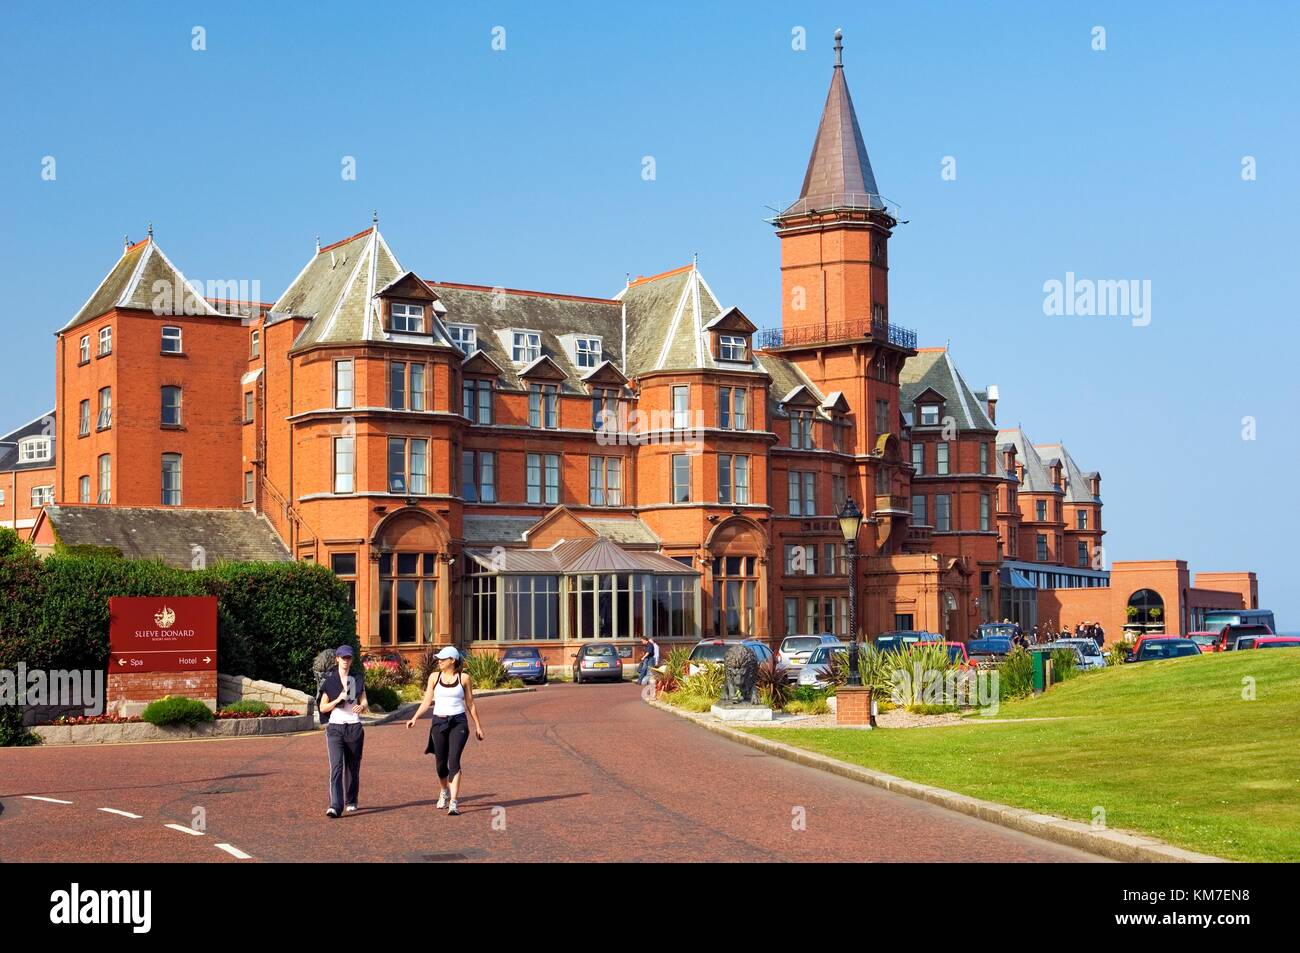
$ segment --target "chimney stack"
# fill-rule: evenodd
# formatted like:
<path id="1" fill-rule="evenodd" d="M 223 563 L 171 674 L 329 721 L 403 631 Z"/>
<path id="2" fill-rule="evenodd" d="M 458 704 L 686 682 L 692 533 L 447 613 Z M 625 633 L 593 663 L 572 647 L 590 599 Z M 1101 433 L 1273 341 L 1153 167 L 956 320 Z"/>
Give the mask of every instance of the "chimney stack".
<path id="1" fill-rule="evenodd" d="M 986 393 L 987 413 L 990 420 L 995 424 L 997 423 L 996 412 L 996 407 L 999 397 L 999 392 L 998 385 L 994 384 L 988 386 Z"/>

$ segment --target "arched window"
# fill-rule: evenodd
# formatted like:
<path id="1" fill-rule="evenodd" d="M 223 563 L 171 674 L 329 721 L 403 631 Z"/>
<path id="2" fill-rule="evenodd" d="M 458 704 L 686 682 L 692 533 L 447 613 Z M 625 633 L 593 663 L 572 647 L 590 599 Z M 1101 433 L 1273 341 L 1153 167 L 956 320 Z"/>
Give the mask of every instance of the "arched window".
<path id="1" fill-rule="evenodd" d="M 1135 592 L 1129 597 L 1126 612 L 1127 620 L 1130 624 L 1146 626 L 1156 626 L 1163 625 L 1164 619 L 1164 605 L 1162 597 L 1155 590 L 1143 589 Z"/>

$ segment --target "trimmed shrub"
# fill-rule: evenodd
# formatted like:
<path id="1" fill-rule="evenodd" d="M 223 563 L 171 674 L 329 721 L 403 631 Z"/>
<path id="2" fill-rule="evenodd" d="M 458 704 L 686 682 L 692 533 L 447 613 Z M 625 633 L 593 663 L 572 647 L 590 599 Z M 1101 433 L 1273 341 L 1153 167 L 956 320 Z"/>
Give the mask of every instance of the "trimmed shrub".
<path id="1" fill-rule="evenodd" d="M 365 691 L 367 701 L 372 709 L 378 708 L 387 713 L 394 711 L 401 705 L 401 699 L 397 692 L 394 688 L 386 686 L 378 686 L 373 688 L 367 683 Z"/>
<path id="2" fill-rule="evenodd" d="M 156 561 L 128 559 L 104 552 L 102 547 L 80 547 L 51 556 L 42 562 L 12 530 L 0 530 L 0 667 L 14 668 L 19 661 L 40 668 L 106 668 L 109 654 L 109 598 L 113 596 L 216 596 L 218 600 L 218 658 L 221 671 L 272 681 L 311 693 L 318 686 L 311 665 L 321 651 L 346 643 L 359 650 L 353 614 L 344 585 L 325 567 L 307 563 L 230 563 L 195 572 L 173 568 Z"/>
<path id="3" fill-rule="evenodd" d="M 211 709 L 201 701 L 181 696 L 168 696 L 162 699 L 152 702 L 141 713 L 142 720 L 156 726 L 185 725 L 192 728 L 202 723 L 213 721 L 215 717 Z"/>
<path id="4" fill-rule="evenodd" d="M 269 705 L 259 700 L 246 699 L 235 702 L 221 709 L 222 714 L 248 714 L 260 717 L 266 716 L 271 710 Z"/>
<path id="5" fill-rule="evenodd" d="M 410 678 L 403 678 L 397 670 L 385 665 L 377 664 L 372 660 L 367 662 L 364 671 L 364 680 L 366 691 L 369 693 L 377 689 L 385 688 L 395 690 L 407 682 Z"/>

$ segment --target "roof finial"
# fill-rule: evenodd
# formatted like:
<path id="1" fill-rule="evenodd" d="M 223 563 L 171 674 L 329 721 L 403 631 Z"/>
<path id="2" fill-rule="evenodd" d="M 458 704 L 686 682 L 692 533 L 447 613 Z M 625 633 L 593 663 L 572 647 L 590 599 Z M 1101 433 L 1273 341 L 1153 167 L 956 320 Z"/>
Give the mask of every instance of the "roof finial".
<path id="1" fill-rule="evenodd" d="M 696 251 L 693 255 L 693 268 L 698 270 L 698 263 L 699 255 Z"/>
<path id="2" fill-rule="evenodd" d="M 315 238 L 316 253 L 319 254 L 321 250 L 321 244 L 319 234 Z"/>
<path id="3" fill-rule="evenodd" d="M 130 250 L 131 243 L 130 242 L 129 235 L 124 235 L 124 252 Z"/>
<path id="4" fill-rule="evenodd" d="M 377 210 L 372 210 L 372 226 L 377 227 L 378 221 L 378 217 Z"/>
<path id="5" fill-rule="evenodd" d="M 148 238 L 151 242 L 153 238 L 153 231 L 152 222 L 150 221 L 147 227 L 147 231 Z"/>
<path id="6" fill-rule="evenodd" d="M 842 58 L 842 37 L 843 33 L 842 29 L 837 28 L 834 35 L 835 41 L 834 50 L 835 48 L 835 68 L 839 69 L 843 67 Z"/>

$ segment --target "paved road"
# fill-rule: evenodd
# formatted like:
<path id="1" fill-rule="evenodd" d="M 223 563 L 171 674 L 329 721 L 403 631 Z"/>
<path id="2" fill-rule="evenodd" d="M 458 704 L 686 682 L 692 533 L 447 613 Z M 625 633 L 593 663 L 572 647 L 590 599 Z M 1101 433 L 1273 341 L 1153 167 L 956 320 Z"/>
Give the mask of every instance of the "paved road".
<path id="1" fill-rule="evenodd" d="M 0 861 L 245 861 L 217 844 L 264 861 L 320 861 L 338 857 L 342 837 L 352 858 L 367 861 L 639 861 L 909 861 L 1078 861 L 1095 857 L 758 752 L 644 705 L 634 684 L 552 685 L 532 693 L 480 699 L 486 741 L 467 746 L 461 817 L 447 817 L 433 808 L 437 792 L 431 757 L 423 754 L 428 722 L 409 731 L 400 723 L 367 729 L 359 813 L 337 820 L 327 819 L 326 761 L 322 734 L 102 747 L 0 749 Z M 196 836 L 164 825 L 203 830 Z"/>

